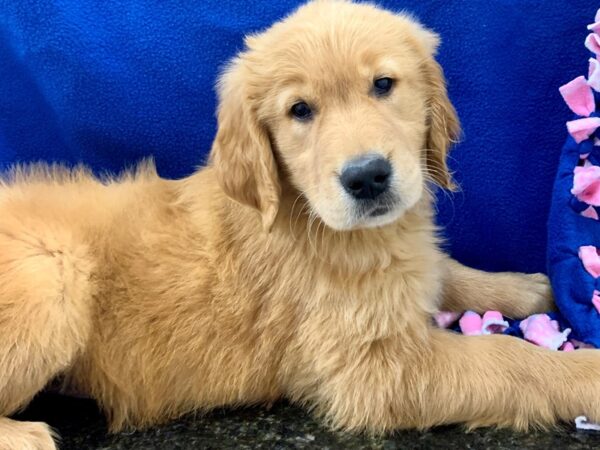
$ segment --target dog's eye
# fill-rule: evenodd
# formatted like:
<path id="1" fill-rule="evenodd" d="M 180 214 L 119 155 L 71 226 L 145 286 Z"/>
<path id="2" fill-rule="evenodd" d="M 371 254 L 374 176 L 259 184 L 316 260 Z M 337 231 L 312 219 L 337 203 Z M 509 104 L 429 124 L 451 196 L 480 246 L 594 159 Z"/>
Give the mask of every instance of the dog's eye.
<path id="1" fill-rule="evenodd" d="M 295 103 L 291 108 L 291 113 L 296 119 L 301 120 L 309 120 L 312 116 L 312 111 L 309 105 L 305 102 L 301 102 Z"/>
<path id="2" fill-rule="evenodd" d="M 382 77 L 374 80 L 373 85 L 374 94 L 377 96 L 384 96 L 388 94 L 391 90 L 395 81 L 391 78 L 387 77 Z"/>

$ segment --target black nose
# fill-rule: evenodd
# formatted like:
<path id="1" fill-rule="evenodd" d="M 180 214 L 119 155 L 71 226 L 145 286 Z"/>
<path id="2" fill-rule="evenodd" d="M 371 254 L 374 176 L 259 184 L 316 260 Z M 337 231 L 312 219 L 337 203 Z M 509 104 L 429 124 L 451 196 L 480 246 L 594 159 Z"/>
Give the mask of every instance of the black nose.
<path id="1" fill-rule="evenodd" d="M 366 155 L 352 160 L 345 165 L 340 176 L 341 183 L 347 192 L 357 199 L 374 199 L 388 189 L 392 168 L 387 159 L 377 155 Z"/>

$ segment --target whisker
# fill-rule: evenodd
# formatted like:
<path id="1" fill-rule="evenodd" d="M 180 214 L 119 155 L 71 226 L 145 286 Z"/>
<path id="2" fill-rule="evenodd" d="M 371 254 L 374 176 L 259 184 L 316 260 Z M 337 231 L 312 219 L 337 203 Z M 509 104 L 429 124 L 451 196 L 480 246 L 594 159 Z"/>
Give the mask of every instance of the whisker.
<path id="1" fill-rule="evenodd" d="M 302 207 L 299 212 L 294 222 L 294 226 L 292 228 L 292 221 L 295 207 L 298 201 L 303 195 L 301 192 L 296 198 L 292 206 L 289 219 L 289 225 L 290 233 L 294 239 L 294 242 L 297 238 L 293 230 L 296 227 L 299 216 L 301 215 L 305 205 L 302 205 Z"/>

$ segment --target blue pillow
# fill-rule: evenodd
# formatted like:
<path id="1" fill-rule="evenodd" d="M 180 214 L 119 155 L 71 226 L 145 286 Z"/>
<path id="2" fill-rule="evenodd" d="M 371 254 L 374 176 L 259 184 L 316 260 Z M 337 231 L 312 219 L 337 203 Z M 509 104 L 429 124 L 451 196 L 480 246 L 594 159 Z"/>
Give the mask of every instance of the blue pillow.
<path id="1" fill-rule="evenodd" d="M 592 32 L 585 43 L 596 55 L 590 59 L 590 68 L 587 81 L 582 75 L 559 89 L 576 116 L 568 125 L 570 135 L 563 147 L 553 193 L 551 210 L 548 225 L 548 266 L 558 308 L 573 330 L 573 337 L 595 346 L 600 347 L 600 188 L 600 119 L 600 63 L 595 57 L 600 51 L 600 36 Z M 600 9 L 596 17 L 597 22 L 592 28 L 600 33 Z"/>

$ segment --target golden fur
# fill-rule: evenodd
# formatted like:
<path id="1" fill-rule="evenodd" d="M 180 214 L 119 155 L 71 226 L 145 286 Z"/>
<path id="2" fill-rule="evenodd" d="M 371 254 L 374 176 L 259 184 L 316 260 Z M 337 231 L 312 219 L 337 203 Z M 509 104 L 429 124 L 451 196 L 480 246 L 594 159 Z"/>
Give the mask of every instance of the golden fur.
<path id="1" fill-rule="evenodd" d="M 83 169 L 69 171 L 56 167 L 20 168 L 6 178 L 0 189 L 0 416 L 0 448 L 53 448 L 52 438 L 45 424 L 16 422 L 6 417 L 21 408 L 52 379 L 61 375 L 65 386 L 95 398 L 107 414 L 111 430 L 149 426 L 194 410 L 207 410 L 216 406 L 267 403 L 285 397 L 312 410 L 332 427 L 370 432 L 462 422 L 470 426 L 495 425 L 516 427 L 545 426 L 583 414 L 600 420 L 600 354 L 593 351 L 552 352 L 507 336 L 465 337 L 432 327 L 430 315 L 438 309 L 499 309 L 508 315 L 520 316 L 552 307 L 549 287 L 543 275 L 485 274 L 447 259 L 438 248 L 427 181 L 452 188 L 445 154 L 460 129 L 439 67 L 433 58 L 438 38 L 406 16 L 396 15 L 369 5 L 337 1 L 314 1 L 265 32 L 247 39 L 247 48 L 229 66 L 220 80 L 219 128 L 208 166 L 186 179 L 172 182 L 158 178 L 151 163 L 118 180 L 98 180 Z M 384 153 L 394 167 L 392 187 L 398 199 L 385 215 L 372 218 L 357 215 L 337 182 L 338 169 L 350 158 L 373 149 Z M 300 98 L 310 102 L 316 111 L 312 120 L 300 123 L 288 115 L 289 106 Z M 397 82 L 388 98 L 375 98 L 369 91 L 374 76 L 392 76 Z"/>

